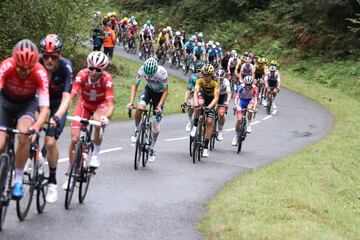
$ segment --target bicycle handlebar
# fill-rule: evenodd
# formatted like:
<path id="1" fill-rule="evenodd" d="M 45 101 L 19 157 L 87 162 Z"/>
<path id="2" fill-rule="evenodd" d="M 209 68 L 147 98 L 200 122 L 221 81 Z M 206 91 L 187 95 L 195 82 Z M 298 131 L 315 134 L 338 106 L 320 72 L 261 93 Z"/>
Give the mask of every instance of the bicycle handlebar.
<path id="1" fill-rule="evenodd" d="M 101 127 L 102 126 L 101 122 L 93 120 L 90 120 L 76 116 L 66 116 L 67 120 L 72 121 L 74 121 L 87 124 Z"/>

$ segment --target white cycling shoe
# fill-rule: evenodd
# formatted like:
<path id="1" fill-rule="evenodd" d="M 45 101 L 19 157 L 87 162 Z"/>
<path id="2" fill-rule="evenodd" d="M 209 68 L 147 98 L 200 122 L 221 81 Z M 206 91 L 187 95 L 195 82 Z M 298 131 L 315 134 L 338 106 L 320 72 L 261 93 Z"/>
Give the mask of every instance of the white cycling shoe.
<path id="1" fill-rule="evenodd" d="M 209 150 L 207 149 L 203 149 L 202 157 L 206 158 L 209 157 Z"/>
<path id="2" fill-rule="evenodd" d="M 46 196 L 46 202 L 51 203 L 52 203 L 56 202 L 58 194 L 57 193 L 57 185 L 52 183 L 49 183 L 48 186 L 48 188 Z M 67 187 L 67 180 L 66 182 L 66 189 Z"/>
<path id="3" fill-rule="evenodd" d="M 218 141 L 222 141 L 223 139 L 223 137 L 222 132 L 218 132 L 217 139 Z"/>
<path id="4" fill-rule="evenodd" d="M 237 134 L 236 134 L 233 139 L 232 142 L 232 146 L 237 146 L 238 138 Z"/>
<path id="5" fill-rule="evenodd" d="M 100 160 L 98 155 L 93 155 L 91 156 L 90 167 L 97 168 L 100 166 Z"/>
<path id="6" fill-rule="evenodd" d="M 191 129 L 190 135 L 191 137 L 195 137 L 196 132 L 197 128 L 198 127 L 193 126 L 192 131 Z"/>
<path id="7" fill-rule="evenodd" d="M 252 129 L 252 128 L 251 125 L 247 126 L 247 133 L 251 133 Z"/>
<path id="8" fill-rule="evenodd" d="M 191 127 L 192 123 L 189 121 L 186 126 L 186 132 L 190 132 L 191 131 Z"/>

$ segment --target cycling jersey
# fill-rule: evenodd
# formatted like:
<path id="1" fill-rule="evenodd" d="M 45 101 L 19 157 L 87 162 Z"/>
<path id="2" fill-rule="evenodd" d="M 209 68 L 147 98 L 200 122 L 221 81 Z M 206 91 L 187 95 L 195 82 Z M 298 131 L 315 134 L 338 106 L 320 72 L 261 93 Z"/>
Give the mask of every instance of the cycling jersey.
<path id="1" fill-rule="evenodd" d="M 244 63 L 241 67 L 240 74 L 244 76 L 253 75 L 254 71 L 254 67 L 251 63 L 248 68 L 246 65 L 246 63 Z"/>
<path id="2" fill-rule="evenodd" d="M 185 48 L 187 53 L 189 54 L 193 53 L 193 52 L 195 48 L 195 44 L 192 42 L 188 41 L 187 43 L 186 41 Z"/>
<path id="3" fill-rule="evenodd" d="M 261 64 L 257 63 L 254 65 L 255 71 L 255 73 L 264 73 L 264 75 L 266 71 L 267 73 L 267 66 L 265 64 Z"/>
<path id="4" fill-rule="evenodd" d="M 161 31 L 158 36 L 158 41 L 160 42 L 164 42 L 169 40 L 169 36 L 166 32 L 166 34 L 163 34 Z"/>
<path id="5" fill-rule="evenodd" d="M 264 80 L 268 82 L 268 86 L 271 87 L 277 87 L 278 84 L 280 80 L 280 73 L 276 71 L 273 75 L 270 71 L 268 74 L 267 73 Z"/>
<path id="6" fill-rule="evenodd" d="M 228 63 L 229 61 L 229 57 L 228 59 L 225 55 L 225 57 L 223 57 L 221 61 L 221 65 L 222 69 L 227 70 Z"/>
<path id="7" fill-rule="evenodd" d="M 77 75 L 75 79 L 71 93 L 71 97 L 73 98 L 80 93 L 80 96 L 78 102 L 85 101 L 88 103 L 98 104 L 106 102 L 114 102 L 114 92 L 113 90 L 114 86 L 112 78 L 109 73 L 108 74 L 105 70 L 102 74 L 99 79 L 96 83 L 92 83 L 89 78 L 89 71 L 87 68 L 80 71 Z"/>
<path id="8" fill-rule="evenodd" d="M 195 73 L 191 75 L 188 81 L 187 89 L 191 91 L 192 92 L 194 92 L 195 87 L 197 79 L 202 75 L 199 73 Z"/>
<path id="9" fill-rule="evenodd" d="M 58 105 L 61 101 L 63 92 L 71 93 L 72 84 L 73 76 L 73 72 L 71 63 L 68 59 L 61 57 L 60 56 L 57 69 L 52 73 L 51 80 L 49 86 L 50 104 L 51 106 L 56 105 Z M 44 64 L 44 60 L 42 56 L 40 58 L 40 62 L 43 66 Z"/>
<path id="10" fill-rule="evenodd" d="M 148 84 L 149 88 L 155 92 L 163 92 L 163 90 L 168 88 L 168 74 L 166 70 L 163 66 L 158 66 L 157 72 L 151 77 L 146 76 L 145 72 L 144 74 L 143 66 L 141 66 L 138 71 L 136 78 L 136 85 L 139 85 L 141 81 L 142 77 L 143 78 L 147 81 L 147 86 Z"/>
<path id="11" fill-rule="evenodd" d="M 241 109 L 247 108 L 250 102 L 251 103 L 252 103 L 257 99 L 258 91 L 257 87 L 253 84 L 251 89 L 249 90 L 247 90 L 245 85 L 244 83 L 240 85 L 237 90 L 237 95 L 239 96 L 239 100 L 238 105 L 240 107 L 237 111 L 241 111 Z"/>
<path id="12" fill-rule="evenodd" d="M 220 84 L 219 89 L 219 94 L 221 95 L 225 95 L 228 93 L 226 92 L 231 92 L 231 89 L 229 80 L 226 78 L 224 78 Z"/>
<path id="13" fill-rule="evenodd" d="M 0 65 L 0 88 L 5 96 L 10 100 L 16 102 L 25 102 L 29 100 L 34 98 L 38 90 L 39 100 L 39 106 L 49 106 L 49 81 L 47 73 L 44 67 L 39 63 L 35 65 L 30 74 L 26 79 L 21 79 L 17 76 L 16 71 L 16 65 L 14 59 L 11 57 L 4 60 Z"/>
<path id="14" fill-rule="evenodd" d="M 199 58 L 204 54 L 205 50 L 203 47 L 197 47 L 194 49 L 194 53 L 197 58 Z"/>
<path id="15" fill-rule="evenodd" d="M 182 39 L 183 38 L 175 36 L 172 41 L 176 49 L 177 48 L 182 48 L 183 44 Z"/>
<path id="16" fill-rule="evenodd" d="M 229 68 L 235 68 L 240 61 L 237 57 L 231 57 L 229 60 L 228 64 Z"/>
<path id="17" fill-rule="evenodd" d="M 202 77 L 198 78 L 196 82 L 195 89 L 199 92 L 210 97 L 214 97 L 214 93 L 219 92 L 219 83 L 218 83 L 213 79 L 212 79 L 208 82 L 206 82 L 205 78 Z"/>
<path id="18" fill-rule="evenodd" d="M 219 47 L 217 47 L 215 48 L 218 56 L 221 56 L 222 54 L 222 49 Z"/>
<path id="19" fill-rule="evenodd" d="M 209 58 L 210 59 L 218 58 L 218 51 L 217 53 L 216 49 L 212 48 L 211 49 L 210 48 L 207 54 L 207 55 Z"/>

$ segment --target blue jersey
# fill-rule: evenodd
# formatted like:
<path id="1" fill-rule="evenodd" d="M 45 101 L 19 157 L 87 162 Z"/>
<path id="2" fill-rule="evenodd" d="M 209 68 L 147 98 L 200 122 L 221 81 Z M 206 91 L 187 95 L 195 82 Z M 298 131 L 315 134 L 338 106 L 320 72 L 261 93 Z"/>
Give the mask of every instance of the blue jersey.
<path id="1" fill-rule="evenodd" d="M 192 92 L 194 92 L 195 87 L 196 83 L 196 80 L 200 77 L 200 73 L 195 73 L 191 75 L 188 81 L 187 89 L 191 91 Z"/>
<path id="2" fill-rule="evenodd" d="M 200 57 L 204 54 L 205 50 L 203 47 L 196 47 L 194 50 L 194 54 L 198 57 Z"/>
<path id="3" fill-rule="evenodd" d="M 218 58 L 218 53 L 216 49 L 214 48 L 210 48 L 207 53 L 207 56 L 210 58 Z"/>
<path id="4" fill-rule="evenodd" d="M 187 52 L 191 52 L 192 53 L 194 51 L 195 45 L 193 42 L 188 41 L 187 43 L 186 41 L 185 48 Z"/>
<path id="5" fill-rule="evenodd" d="M 58 65 L 58 68 L 52 74 L 51 78 L 49 82 L 49 92 L 50 104 L 50 108 L 52 108 L 52 106 L 57 106 L 60 104 L 62 97 L 62 93 L 65 92 L 70 93 L 72 88 L 73 72 L 72 66 L 71 62 L 67 59 L 62 57 L 60 57 Z M 40 58 L 40 62 L 43 66 L 44 64 L 44 60 L 42 56 Z"/>

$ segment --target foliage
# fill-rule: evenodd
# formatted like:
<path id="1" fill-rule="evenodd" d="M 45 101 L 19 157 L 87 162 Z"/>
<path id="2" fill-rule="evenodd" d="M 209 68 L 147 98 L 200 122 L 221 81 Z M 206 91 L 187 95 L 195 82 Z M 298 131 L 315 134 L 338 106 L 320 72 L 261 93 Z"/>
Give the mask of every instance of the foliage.
<path id="1" fill-rule="evenodd" d="M 0 7 L 0 59 L 10 55 L 13 47 L 18 41 L 24 38 L 30 39 L 37 44 L 42 37 L 50 33 L 58 34 L 63 40 L 65 45 L 65 54 L 72 52 L 74 47 L 74 42 L 78 35 L 88 34 L 88 27 L 91 22 L 92 15 L 96 7 L 106 3 L 108 1 L 92 0 L 81 0 L 75 1 L 59 0 L 55 1 L 41 0 L 26 0 L 20 1 L 2 0 Z"/>

